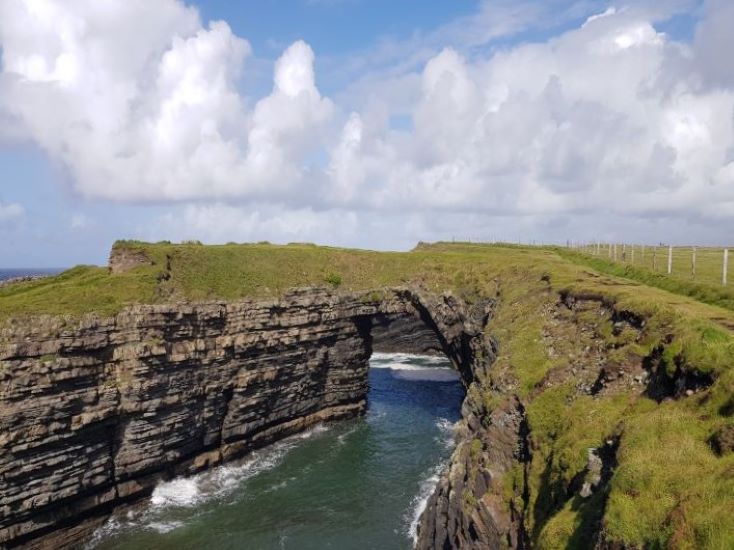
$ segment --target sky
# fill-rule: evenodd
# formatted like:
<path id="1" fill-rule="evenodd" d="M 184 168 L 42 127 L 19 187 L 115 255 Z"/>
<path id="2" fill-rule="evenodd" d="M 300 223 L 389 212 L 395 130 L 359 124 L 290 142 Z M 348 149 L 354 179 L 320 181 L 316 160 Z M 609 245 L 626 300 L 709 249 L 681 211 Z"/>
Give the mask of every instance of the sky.
<path id="1" fill-rule="evenodd" d="M 734 0 L 258 0 L 235 2 L 224 0 L 0 0 L 0 267 L 63 267 L 81 263 L 104 264 L 115 239 L 222 242 L 301 242 L 389 250 L 409 250 L 419 241 L 455 240 L 557 243 L 576 241 L 734 245 L 734 56 Z"/>

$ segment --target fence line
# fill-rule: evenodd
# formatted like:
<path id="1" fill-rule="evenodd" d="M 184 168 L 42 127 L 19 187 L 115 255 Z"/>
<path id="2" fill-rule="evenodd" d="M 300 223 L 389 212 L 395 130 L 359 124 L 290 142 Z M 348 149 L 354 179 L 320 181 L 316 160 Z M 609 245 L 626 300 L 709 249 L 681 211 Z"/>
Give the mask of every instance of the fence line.
<path id="1" fill-rule="evenodd" d="M 673 247 L 669 245 L 668 253 L 668 257 L 667 272 L 669 275 L 672 274 L 672 259 Z"/>
<path id="2" fill-rule="evenodd" d="M 727 281 L 728 259 L 728 249 L 724 249 L 723 266 L 722 281 L 722 285 L 725 286 L 727 285 Z"/>
<path id="3" fill-rule="evenodd" d="M 656 272 L 659 268 L 658 261 L 659 248 L 667 249 L 667 261 L 662 268 L 667 275 L 678 277 L 689 277 L 694 280 L 713 284 L 717 283 L 717 270 L 720 275 L 720 283 L 725 287 L 728 283 L 729 248 L 701 247 L 696 246 L 688 247 L 674 247 L 670 245 L 650 246 L 644 245 L 632 245 L 627 243 L 601 242 L 574 243 L 569 241 L 567 246 L 573 247 L 589 255 L 600 257 L 606 255 L 609 260 L 625 264 L 646 266 Z M 652 248 L 651 254 L 649 248 Z"/>

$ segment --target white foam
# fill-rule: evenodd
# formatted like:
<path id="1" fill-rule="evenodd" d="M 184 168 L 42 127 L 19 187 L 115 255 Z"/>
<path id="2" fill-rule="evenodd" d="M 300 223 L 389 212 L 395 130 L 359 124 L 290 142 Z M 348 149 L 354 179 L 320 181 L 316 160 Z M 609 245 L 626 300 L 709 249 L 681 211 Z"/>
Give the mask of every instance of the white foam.
<path id="1" fill-rule="evenodd" d="M 370 359 L 370 363 L 388 361 L 400 363 L 408 363 L 416 361 L 431 364 L 444 364 L 448 367 L 450 364 L 448 358 L 441 356 L 427 355 L 404 353 L 392 353 L 374 352 Z"/>
<path id="2" fill-rule="evenodd" d="M 279 483 L 274 484 L 267 488 L 264 492 L 268 493 L 277 491 L 281 489 L 286 488 L 288 484 L 292 479 L 291 477 L 291 479 L 287 479 Z"/>
<path id="3" fill-rule="evenodd" d="M 312 436 L 320 434 L 329 431 L 330 427 L 322 423 L 318 423 L 309 429 L 294 436 L 294 438 L 307 439 L 311 438 Z"/>
<path id="4" fill-rule="evenodd" d="M 337 443 L 340 447 L 346 443 L 347 438 L 357 430 L 357 427 L 355 426 L 337 436 Z"/>
<path id="5" fill-rule="evenodd" d="M 151 498 L 151 504 L 155 507 L 178 506 L 192 506 L 197 504 L 200 499 L 200 492 L 196 478 L 176 478 L 176 479 L 166 482 L 160 484 L 155 488 Z"/>
<path id="6" fill-rule="evenodd" d="M 457 423 L 444 418 L 439 418 L 436 423 L 436 425 L 440 432 L 440 436 L 435 439 L 443 444 L 446 449 L 451 449 L 455 446 L 455 442 Z"/>
<path id="7" fill-rule="evenodd" d="M 130 511 L 115 514 L 102 526 L 96 530 L 86 548 L 92 549 L 102 541 L 124 530 L 143 529 L 166 533 L 184 525 L 184 521 L 170 520 L 164 517 L 172 509 L 187 509 L 213 499 L 221 499 L 231 494 L 246 480 L 277 466 L 288 452 L 299 444 L 303 440 L 330 429 L 327 425 L 317 424 L 309 430 L 285 439 L 263 450 L 251 453 L 245 462 L 223 465 L 194 476 L 177 478 L 159 484 L 154 490 L 148 506 L 139 511 Z"/>
<path id="8" fill-rule="evenodd" d="M 152 507 L 187 507 L 216 498 L 221 498 L 226 496 L 236 489 L 242 482 L 260 473 L 271 469 L 277 466 L 288 452 L 302 441 L 329 430 L 329 426 L 320 423 L 315 425 L 310 429 L 285 439 L 265 449 L 251 453 L 246 461 L 238 463 L 222 465 L 213 469 L 191 477 L 179 478 L 159 484 L 154 491 L 151 501 Z"/>
<path id="9" fill-rule="evenodd" d="M 384 363 L 373 363 L 370 365 L 372 368 L 411 371 L 418 371 L 453 370 L 449 367 L 440 367 L 408 364 L 396 362 L 386 362 Z"/>
<path id="10" fill-rule="evenodd" d="M 441 463 L 428 472 L 423 480 L 419 483 L 419 491 L 412 499 L 409 511 L 405 517 L 407 525 L 407 534 L 415 546 L 418 536 L 418 527 L 421 517 L 427 506 L 428 501 L 435 490 L 440 478 L 441 473 L 446 467 L 446 463 Z M 455 445 L 455 432 L 458 422 L 452 422 L 446 418 L 439 418 L 436 422 L 436 426 L 440 430 L 441 434 L 439 441 L 445 445 L 447 449 L 452 449 Z"/>
<path id="11" fill-rule="evenodd" d="M 375 352 L 370 359 L 370 367 L 378 369 L 389 369 L 395 371 L 411 371 L 416 372 L 425 371 L 429 372 L 442 371 L 453 371 L 450 363 L 447 358 L 443 357 L 401 353 L 385 353 Z"/>
<path id="12" fill-rule="evenodd" d="M 152 522 L 148 524 L 149 528 L 161 534 L 164 534 L 182 526 L 184 524 L 179 521 L 169 521 L 167 522 Z"/>
<path id="13" fill-rule="evenodd" d="M 109 537 L 121 529 L 122 525 L 115 516 L 113 516 L 106 521 L 104 525 L 95 530 L 88 542 L 84 546 L 85 550 L 90 550 L 94 548 L 103 540 Z"/>
<path id="14" fill-rule="evenodd" d="M 411 500 L 411 514 L 406 517 L 409 522 L 407 532 L 414 545 L 417 543 L 418 535 L 418 527 L 421 516 L 427 507 L 428 501 L 433 493 L 439 481 L 441 472 L 444 467 L 443 463 L 433 469 L 425 479 L 420 482 L 418 494 Z"/>

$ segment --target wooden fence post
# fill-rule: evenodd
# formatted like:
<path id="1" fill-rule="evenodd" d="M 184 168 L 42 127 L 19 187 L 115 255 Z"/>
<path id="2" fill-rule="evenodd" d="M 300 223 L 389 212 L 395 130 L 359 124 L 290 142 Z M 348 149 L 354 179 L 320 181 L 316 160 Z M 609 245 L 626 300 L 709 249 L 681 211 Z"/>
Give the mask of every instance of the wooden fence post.
<path id="1" fill-rule="evenodd" d="M 667 273 L 670 275 L 672 272 L 672 253 L 673 249 L 672 245 L 669 245 L 668 250 L 668 256 Z"/>
<path id="2" fill-rule="evenodd" d="M 643 268 L 644 267 L 645 253 L 645 247 L 644 243 L 641 247 L 641 260 L 643 264 Z"/>
<path id="3" fill-rule="evenodd" d="M 696 275 L 696 249 L 695 245 L 692 249 L 692 256 L 691 263 L 692 261 L 691 268 L 692 278 L 695 279 Z"/>
<path id="4" fill-rule="evenodd" d="M 631 245 L 631 264 L 635 265 L 634 264 L 635 258 L 635 252 L 634 245 Z"/>
<path id="5" fill-rule="evenodd" d="M 724 249 L 723 264 L 722 283 L 725 287 L 727 285 L 727 281 L 728 261 L 728 249 Z"/>
<path id="6" fill-rule="evenodd" d="M 616 261 L 617 261 L 617 245 L 615 242 L 613 245 L 613 260 Z"/>
<path id="7" fill-rule="evenodd" d="M 625 262 L 626 262 L 626 244 L 623 243 L 622 248 L 622 261 Z"/>
<path id="8" fill-rule="evenodd" d="M 656 254 L 657 246 L 653 247 L 652 263 L 652 267 L 653 271 L 656 271 L 657 267 L 656 262 Z"/>
<path id="9" fill-rule="evenodd" d="M 612 257 L 612 247 L 611 243 L 608 243 L 608 256 L 610 260 Z"/>

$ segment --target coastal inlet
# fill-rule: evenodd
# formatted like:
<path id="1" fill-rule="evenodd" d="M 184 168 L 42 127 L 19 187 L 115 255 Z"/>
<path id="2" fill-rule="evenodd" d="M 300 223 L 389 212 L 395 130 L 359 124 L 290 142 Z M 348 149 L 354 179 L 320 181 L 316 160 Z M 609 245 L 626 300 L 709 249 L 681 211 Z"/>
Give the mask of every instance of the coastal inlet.
<path id="1" fill-rule="evenodd" d="M 148 502 L 115 513 L 86 546 L 90 550 L 237 548 L 262 549 L 407 549 L 413 546 L 419 516 L 454 447 L 453 425 L 459 418 L 464 389 L 446 358 L 377 353 L 370 359 L 368 408 L 365 416 L 343 422 L 323 424 L 254 453 L 242 461 L 225 465 L 195 476 L 177 478 L 159 485 Z"/>

